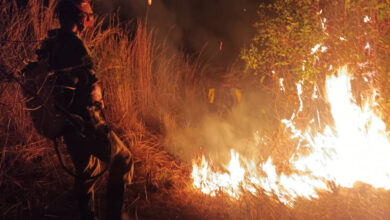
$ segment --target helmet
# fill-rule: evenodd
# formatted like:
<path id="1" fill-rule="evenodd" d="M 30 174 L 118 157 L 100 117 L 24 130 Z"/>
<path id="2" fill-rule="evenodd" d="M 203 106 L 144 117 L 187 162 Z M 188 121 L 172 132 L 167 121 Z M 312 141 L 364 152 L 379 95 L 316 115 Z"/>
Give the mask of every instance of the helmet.
<path id="1" fill-rule="evenodd" d="M 77 24 L 78 28 L 80 31 L 87 27 L 91 26 L 93 22 L 93 12 L 91 6 L 88 1 L 89 0 L 61 0 L 58 4 L 56 8 L 56 12 L 57 12 L 59 16 L 60 22 L 62 24 L 70 23 L 71 24 Z"/>
<path id="2" fill-rule="evenodd" d="M 75 4 L 76 7 L 82 12 L 83 18 L 82 22 L 83 28 L 92 26 L 93 22 L 93 11 L 90 4 L 89 4 L 88 0 L 83 0 L 79 3 L 81 4 Z"/>

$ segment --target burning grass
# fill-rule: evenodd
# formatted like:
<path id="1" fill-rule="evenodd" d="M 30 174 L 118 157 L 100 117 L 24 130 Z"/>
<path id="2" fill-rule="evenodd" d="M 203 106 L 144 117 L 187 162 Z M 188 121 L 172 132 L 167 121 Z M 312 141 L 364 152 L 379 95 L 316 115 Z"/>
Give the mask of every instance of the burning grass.
<path id="1" fill-rule="evenodd" d="M 198 62 L 190 62 L 183 56 L 171 53 L 164 45 L 159 45 L 154 41 L 153 33 L 140 23 L 135 35 L 128 28 L 116 24 L 116 19 L 100 19 L 98 24 L 83 37 L 90 48 L 98 75 L 105 89 L 106 116 L 133 153 L 135 158 L 135 177 L 132 184 L 128 186 L 125 202 L 126 210 L 134 219 L 390 219 L 390 195 L 388 191 L 374 188 L 368 184 L 357 182 L 351 189 L 338 186 L 331 181 L 327 183 L 331 190 L 325 191 L 317 191 L 319 197 L 310 199 L 297 197 L 293 206 L 284 205 L 276 191 L 266 191 L 261 187 L 251 184 L 255 192 L 249 192 L 239 185 L 235 189 L 240 195 L 239 199 L 232 197 L 217 186 L 213 196 L 206 195 L 194 186 L 191 174 L 192 168 L 189 162 L 178 157 L 179 152 L 167 150 L 174 149 L 172 138 L 180 137 L 186 132 L 190 134 L 195 129 L 208 131 L 221 129 L 215 124 L 201 125 L 200 112 L 206 112 L 207 105 L 201 105 L 206 96 L 205 76 L 210 70 Z M 0 219 L 41 219 L 45 210 L 63 197 L 72 187 L 72 179 L 60 167 L 51 143 L 38 135 L 35 131 L 24 106 L 20 88 L 17 84 L 1 76 L 0 87 L 0 142 L 1 146 L 0 167 Z M 51 19 L 54 5 L 44 7 L 41 1 L 31 0 L 24 8 L 20 8 L 15 1 L 1 1 L 2 6 L 0 26 L 0 71 L 11 73 L 20 70 L 33 55 L 41 40 L 45 38 L 47 30 L 56 27 L 56 21 Z M 286 139 L 284 131 L 273 129 L 259 141 L 271 143 L 263 149 L 265 155 L 277 155 L 288 158 L 294 150 L 283 148 L 281 142 Z M 98 215 L 103 216 L 104 176 L 97 184 L 96 198 L 94 202 Z M 249 121 L 258 114 L 237 108 L 233 110 L 233 118 L 225 123 L 237 121 Z M 197 152 L 202 145 L 202 137 L 193 132 L 196 140 L 191 143 L 191 139 L 181 143 L 181 149 L 193 148 L 192 152 Z M 238 127 L 232 130 L 223 128 L 222 134 L 247 130 Z M 227 171 L 217 163 L 211 167 L 215 170 Z M 279 175 L 283 166 L 282 162 L 277 165 L 276 171 Z M 264 123 L 269 115 L 263 115 L 260 121 Z M 108 28 L 103 28 L 103 23 L 108 21 Z M 224 142 L 234 141 L 226 136 Z M 66 159 L 66 165 L 71 166 L 70 160 Z M 283 117 L 274 115 L 278 121 Z M 240 117 L 234 118 L 234 111 Z M 246 117 L 242 117 L 242 112 L 246 112 Z M 191 116 L 193 120 L 187 120 L 187 116 Z M 222 119 L 217 115 L 217 121 Z M 66 155 L 62 145 L 62 152 Z"/>

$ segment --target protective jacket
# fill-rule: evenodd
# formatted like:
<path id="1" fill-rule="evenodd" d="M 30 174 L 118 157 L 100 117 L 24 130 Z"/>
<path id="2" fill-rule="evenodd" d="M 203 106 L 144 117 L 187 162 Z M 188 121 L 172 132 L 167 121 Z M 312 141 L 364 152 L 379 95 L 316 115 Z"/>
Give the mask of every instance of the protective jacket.
<path id="1" fill-rule="evenodd" d="M 37 52 L 38 60 L 47 60 L 49 68 L 49 71 L 55 73 L 51 76 L 55 78 L 54 96 L 57 103 L 73 114 L 77 114 L 87 121 L 91 120 L 86 107 L 94 105 L 98 100 L 93 100 L 94 86 L 97 80 L 93 70 L 93 64 L 86 47 L 82 41 L 73 32 L 69 32 L 59 29 L 49 31 L 47 39 L 43 42 L 41 47 Z"/>

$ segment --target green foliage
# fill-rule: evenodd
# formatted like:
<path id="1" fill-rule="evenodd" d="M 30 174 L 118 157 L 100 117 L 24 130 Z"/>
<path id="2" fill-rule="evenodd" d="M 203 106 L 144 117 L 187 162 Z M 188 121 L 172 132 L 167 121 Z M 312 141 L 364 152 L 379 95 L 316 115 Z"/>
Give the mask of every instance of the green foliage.
<path id="1" fill-rule="evenodd" d="M 306 54 L 310 53 L 310 49 L 319 41 L 324 40 L 324 35 L 322 31 L 317 0 L 299 1 L 290 0 L 282 1 L 280 0 L 268 5 L 262 4 L 259 7 L 259 20 L 255 25 L 257 32 L 249 48 L 243 50 L 242 57 L 246 62 L 248 68 L 254 70 L 256 74 L 267 72 L 268 74 L 273 70 L 288 75 L 296 74 L 305 75 L 302 71 L 303 60 L 306 60 L 305 66 L 315 59 L 312 57 L 307 57 Z"/>
<path id="2" fill-rule="evenodd" d="M 337 0 L 333 1 L 319 0 L 276 0 L 270 4 L 261 3 L 258 10 L 258 21 L 255 26 L 257 32 L 248 48 L 242 49 L 241 58 L 247 63 L 247 68 L 257 75 L 270 75 L 272 70 L 280 77 L 284 77 L 287 81 L 294 82 L 298 80 L 302 80 L 311 84 L 343 65 L 349 65 L 359 75 L 370 72 L 375 72 L 377 76 L 385 77 L 387 82 L 390 78 L 389 64 L 390 60 L 390 0 Z M 312 51 L 316 44 L 320 46 L 316 52 Z M 369 44 L 369 48 L 365 48 Z"/>

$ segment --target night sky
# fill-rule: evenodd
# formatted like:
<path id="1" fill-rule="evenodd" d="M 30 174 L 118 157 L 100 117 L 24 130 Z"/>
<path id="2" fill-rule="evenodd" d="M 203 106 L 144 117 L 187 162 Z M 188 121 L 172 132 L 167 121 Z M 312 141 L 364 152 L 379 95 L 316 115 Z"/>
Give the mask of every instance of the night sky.
<path id="1" fill-rule="evenodd" d="M 147 7 L 147 0 L 116 0 L 112 1 L 96 0 L 95 3 L 102 9 L 107 12 L 120 11 L 120 16 L 122 20 L 129 20 L 137 18 L 144 18 L 147 13 L 149 27 L 152 27 L 159 38 L 169 43 L 172 48 L 190 55 L 195 55 L 202 51 L 203 57 L 217 67 L 226 67 L 238 58 L 240 49 L 246 44 L 248 44 L 254 33 L 253 25 L 256 20 L 257 14 L 257 7 L 261 1 L 257 0 L 152 0 L 152 7 Z M 220 49 L 222 41 L 222 51 Z"/>

